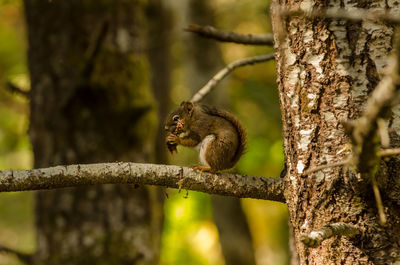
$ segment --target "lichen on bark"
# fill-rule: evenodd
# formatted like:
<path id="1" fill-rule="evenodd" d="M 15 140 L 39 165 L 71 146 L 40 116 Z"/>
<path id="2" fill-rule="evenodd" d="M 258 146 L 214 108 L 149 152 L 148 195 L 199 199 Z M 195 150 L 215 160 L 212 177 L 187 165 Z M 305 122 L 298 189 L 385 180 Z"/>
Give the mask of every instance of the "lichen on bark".
<path id="1" fill-rule="evenodd" d="M 300 263 L 309 264 L 382 264 L 394 262 L 400 254 L 396 224 L 399 220 L 398 214 L 398 199 L 385 197 L 384 201 L 386 214 L 390 217 L 390 224 L 384 228 L 379 225 L 372 189 L 367 180 L 359 178 L 357 173 L 346 167 L 327 168 L 304 176 L 304 171 L 319 165 L 344 160 L 351 152 L 350 141 L 339 121 L 358 118 L 362 111 L 366 100 L 381 78 L 387 63 L 387 58 L 392 48 L 393 27 L 383 22 L 368 19 L 358 22 L 335 19 L 313 18 L 298 16 L 291 16 L 276 21 L 278 13 L 274 13 L 272 20 L 275 29 L 279 29 L 281 23 L 286 31 L 286 36 L 283 40 L 276 35 L 275 42 L 278 78 L 283 125 L 285 152 L 288 171 L 286 197 L 289 209 L 291 224 L 294 228 L 297 250 L 300 257 Z M 292 10 L 300 9 L 306 12 L 312 9 L 341 8 L 355 13 L 360 8 L 372 10 L 385 10 L 390 8 L 390 12 L 400 12 L 398 1 L 283 1 L 275 0 L 273 4 Z M 300 240 L 300 235 L 314 231 L 334 222 L 348 222 L 363 230 L 363 236 L 358 239 L 332 238 L 325 241 L 317 249 L 308 249 Z M 396 169 L 390 174 L 385 173 L 386 164 L 381 162 L 380 174 L 386 175 L 382 178 L 394 181 Z M 391 187 L 385 186 L 385 192 L 391 192 L 398 189 L 398 184 Z M 398 146 L 398 141 L 392 137 L 392 147 Z M 394 157 L 391 165 L 398 163 Z"/>

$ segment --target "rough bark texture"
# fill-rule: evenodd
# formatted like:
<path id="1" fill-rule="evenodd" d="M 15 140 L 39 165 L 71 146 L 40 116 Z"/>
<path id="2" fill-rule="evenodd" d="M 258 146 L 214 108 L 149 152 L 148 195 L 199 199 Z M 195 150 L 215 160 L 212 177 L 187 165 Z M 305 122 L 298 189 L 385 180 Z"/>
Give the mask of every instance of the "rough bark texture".
<path id="1" fill-rule="evenodd" d="M 285 194 L 288 204 L 291 224 L 294 228 L 297 249 L 301 264 L 390 264 L 400 260 L 399 205 L 400 200 L 398 177 L 400 168 L 396 157 L 382 162 L 377 176 L 383 197 L 388 223 L 386 227 L 380 227 L 372 189 L 367 180 L 360 179 L 356 173 L 349 169 L 341 167 L 329 168 L 302 177 L 303 171 L 321 164 L 336 162 L 344 159 L 351 150 L 349 141 L 339 120 L 355 119 L 359 117 L 368 96 L 382 77 L 391 47 L 393 28 L 389 25 L 378 21 L 348 22 L 343 20 L 294 17 L 279 20 L 275 10 L 272 20 L 274 24 L 278 78 L 283 125 L 285 151 L 288 173 L 286 177 L 287 189 Z M 274 4 L 285 8 L 309 10 L 313 8 L 343 8 L 351 12 L 357 12 L 357 8 L 376 10 L 388 9 L 392 12 L 399 14 L 399 1 L 293 1 L 275 0 Z M 362 231 L 362 235 L 353 239 L 335 237 L 325 240 L 318 248 L 308 249 L 300 240 L 301 234 L 317 230 L 331 223 L 344 222 L 353 224 Z M 388 124 L 391 138 L 391 147 L 399 146 L 400 125 L 400 108 L 396 107 Z M 282 39 L 280 29 L 281 25 L 286 32 Z"/>
<path id="2" fill-rule="evenodd" d="M 153 150 L 152 144 L 155 118 L 147 73 L 147 64 L 144 54 L 144 1 L 46 1 L 24 0 L 28 27 L 29 49 L 29 67 L 31 74 L 31 114 L 30 135 L 33 147 L 36 168 L 60 164 L 83 163 L 120 160 L 145 161 L 151 158 Z M 104 185 L 36 193 L 37 252 L 35 256 L 35 264 L 157 264 L 162 206 L 158 204 L 157 195 L 152 189 L 144 188 L 134 189 L 130 186 Z"/>
<path id="3" fill-rule="evenodd" d="M 10 170 L 0 171 L 0 192 L 30 190 L 51 189 L 89 185 L 117 183 L 133 184 L 138 185 L 155 185 L 174 188 L 181 188 L 215 194 L 238 197 L 239 198 L 252 198 L 279 201 L 284 202 L 283 191 L 283 184 L 282 179 L 273 177 L 266 177 L 244 176 L 236 174 L 228 173 L 211 174 L 185 167 L 135 163 L 127 162 L 117 162 L 115 163 L 85 164 L 59 166 L 39 169 L 16 171 Z"/>

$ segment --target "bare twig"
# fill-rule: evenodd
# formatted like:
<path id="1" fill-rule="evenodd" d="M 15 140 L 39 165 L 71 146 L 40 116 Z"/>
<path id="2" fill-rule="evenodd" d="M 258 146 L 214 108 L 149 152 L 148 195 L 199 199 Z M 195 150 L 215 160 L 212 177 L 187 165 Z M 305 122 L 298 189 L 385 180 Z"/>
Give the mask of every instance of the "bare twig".
<path id="1" fill-rule="evenodd" d="M 118 163 L 84 164 L 77 165 L 59 166 L 47 168 L 19 171 L 8 170 L 4 171 L 0 171 L 0 192 L 32 190 L 51 189 L 99 184 L 126 184 L 155 185 L 173 188 L 179 188 L 235 197 L 242 198 L 252 198 L 279 201 L 284 202 L 282 179 L 271 177 L 261 177 L 245 176 L 229 173 L 211 174 L 198 171 L 185 167 L 150 164 L 142 164 L 126 162 L 120 162 Z"/>
<path id="2" fill-rule="evenodd" d="M 250 65 L 258 63 L 266 62 L 271 60 L 274 59 L 274 54 L 269 54 L 265 55 L 256 56 L 248 58 L 247 58 L 235 61 L 231 63 L 227 66 L 221 70 L 215 75 L 214 75 L 212 79 L 208 81 L 208 83 L 204 86 L 192 97 L 191 102 L 197 102 L 201 101 L 203 97 L 209 93 L 217 84 L 231 72 L 236 68 L 242 66 Z"/>
<path id="3" fill-rule="evenodd" d="M 373 177 L 371 181 L 372 181 L 372 186 L 376 202 L 377 210 L 378 208 L 379 220 L 381 225 L 385 225 L 387 221 L 386 214 L 385 216 L 384 210 L 382 198 L 380 194 L 379 188 L 375 177 Z"/>
<path id="4" fill-rule="evenodd" d="M 389 133 L 385 119 L 381 118 L 378 118 L 377 121 L 378 131 L 381 143 L 381 146 L 384 148 L 388 148 L 390 145 L 390 138 Z"/>
<path id="5" fill-rule="evenodd" d="M 359 229 L 358 229 L 351 224 L 343 223 L 344 222 L 340 222 L 338 223 L 330 224 L 319 230 L 311 232 L 307 234 L 303 234 L 301 237 L 301 240 L 306 246 L 314 248 L 320 245 L 322 241 L 323 241 L 334 236 L 342 236 L 353 237 L 360 234 L 360 233 Z"/>
<path id="6" fill-rule="evenodd" d="M 214 39 L 223 42 L 230 42 L 242 44 L 253 45 L 267 45 L 271 46 L 274 42 L 272 34 L 241 34 L 233 32 L 227 32 L 219 30 L 211 26 L 203 26 L 192 24 L 188 26 L 183 30 L 195 33 L 203 37 Z"/>
<path id="7" fill-rule="evenodd" d="M 332 163 L 323 164 L 307 170 L 302 174 L 304 175 L 308 175 L 315 172 L 328 168 L 338 167 L 341 166 L 348 165 L 350 161 L 349 157 L 344 160 Z"/>
<path id="8" fill-rule="evenodd" d="M 308 175 L 315 172 L 328 168 L 330 168 L 348 165 L 352 162 L 352 158 L 350 157 L 338 162 L 322 164 L 304 171 L 303 176 Z M 383 157 L 399 155 L 400 153 L 400 148 L 393 148 L 391 149 L 382 149 L 378 151 L 377 156 L 379 157 Z"/>
<path id="9" fill-rule="evenodd" d="M 280 11 L 281 15 L 285 17 L 292 16 L 303 16 L 313 18 L 318 18 L 339 19 L 357 22 L 365 20 L 379 20 L 394 24 L 400 23 L 400 18 L 397 13 L 387 11 L 365 10 L 367 9 L 360 8 L 356 10 L 349 11 L 344 9 L 338 8 L 327 8 L 329 9 L 318 10 L 314 9 L 314 10 L 307 11 L 299 9 L 291 10 L 287 10 L 281 9 Z"/>
<path id="10" fill-rule="evenodd" d="M 8 88 L 10 92 L 18 94 L 23 96 L 24 97 L 29 98 L 29 92 L 24 90 L 17 86 L 13 83 L 11 81 L 7 81 L 6 83 L 6 87 Z"/>
<path id="11" fill-rule="evenodd" d="M 31 264 L 32 262 L 32 255 L 24 253 L 21 252 L 4 246 L 2 245 L 0 245 L 0 253 L 10 254 L 14 255 L 21 261 L 26 264 Z"/>
<path id="12" fill-rule="evenodd" d="M 377 155 L 381 157 L 392 156 L 399 155 L 400 153 L 400 148 L 394 148 L 392 149 L 383 149 L 379 151 Z"/>

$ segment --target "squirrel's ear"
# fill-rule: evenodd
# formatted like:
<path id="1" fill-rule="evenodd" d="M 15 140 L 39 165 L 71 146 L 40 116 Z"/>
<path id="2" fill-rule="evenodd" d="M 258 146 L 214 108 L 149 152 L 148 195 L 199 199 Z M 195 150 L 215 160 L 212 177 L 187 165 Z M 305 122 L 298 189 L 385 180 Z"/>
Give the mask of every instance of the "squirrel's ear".
<path id="1" fill-rule="evenodd" d="M 188 114 L 191 115 L 194 107 L 194 104 L 193 103 L 188 101 L 185 101 L 181 103 L 181 107 L 186 111 L 187 111 Z"/>

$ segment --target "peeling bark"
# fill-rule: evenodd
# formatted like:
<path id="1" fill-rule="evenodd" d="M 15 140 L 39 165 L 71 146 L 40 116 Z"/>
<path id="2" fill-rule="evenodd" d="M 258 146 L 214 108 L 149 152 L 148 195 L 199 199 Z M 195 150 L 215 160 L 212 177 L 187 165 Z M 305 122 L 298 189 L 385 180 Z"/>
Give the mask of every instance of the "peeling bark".
<path id="1" fill-rule="evenodd" d="M 285 180 L 288 186 L 285 194 L 288 204 L 291 224 L 294 228 L 297 249 L 301 264 L 389 264 L 399 260 L 400 254 L 400 234 L 398 230 L 399 216 L 399 186 L 397 180 L 399 166 L 396 157 L 381 163 L 380 172 L 378 181 L 385 194 L 384 198 L 385 212 L 388 217 L 387 227 L 380 227 L 372 189 L 368 182 L 359 178 L 358 174 L 349 169 L 341 167 L 327 168 L 305 176 L 304 171 L 322 164 L 334 163 L 345 159 L 351 151 L 349 140 L 339 121 L 358 118 L 364 107 L 366 100 L 381 78 L 387 65 L 387 59 L 392 47 L 393 27 L 385 23 L 369 19 L 358 22 L 337 19 L 307 18 L 299 16 L 288 17 L 281 21 L 277 20 L 278 14 L 274 12 L 272 20 L 276 31 L 282 24 L 287 33 L 284 39 L 280 38 L 275 33 L 275 42 L 278 78 L 283 125 L 285 153 L 288 173 Z M 274 4 L 288 9 L 309 11 L 313 8 L 343 8 L 350 12 L 357 12 L 358 8 L 364 8 L 374 11 L 389 9 L 391 13 L 400 14 L 399 1 L 285 1 L 275 0 Z M 308 249 L 301 241 L 301 234 L 317 230 L 336 222 L 350 223 L 362 231 L 362 237 L 355 239 L 349 239 L 342 237 L 334 237 L 324 241 L 320 246 L 314 249 Z M 398 130 L 390 130 L 391 147 L 399 146 Z M 388 123 L 391 128 L 399 125 L 395 107 L 392 117 Z"/>

